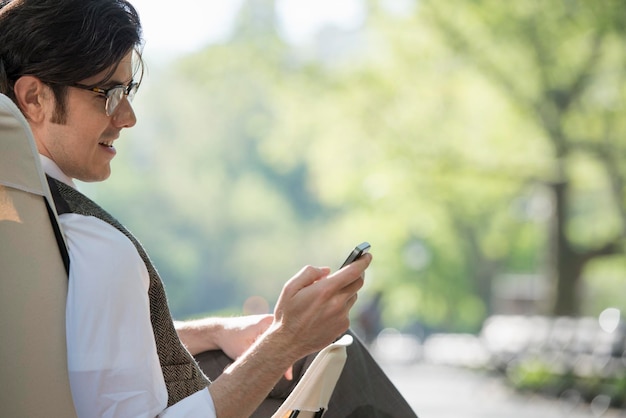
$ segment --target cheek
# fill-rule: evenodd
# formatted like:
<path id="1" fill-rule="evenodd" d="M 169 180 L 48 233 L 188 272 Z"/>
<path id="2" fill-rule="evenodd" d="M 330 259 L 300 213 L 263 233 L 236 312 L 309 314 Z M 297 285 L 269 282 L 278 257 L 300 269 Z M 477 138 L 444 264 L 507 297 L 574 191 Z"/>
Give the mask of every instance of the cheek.
<path id="1" fill-rule="evenodd" d="M 55 130 L 50 139 L 53 143 L 49 145 L 58 152 L 63 154 L 66 159 L 74 160 L 77 159 L 83 159 L 93 153 L 94 143 L 97 145 L 97 137 L 94 137 L 95 134 L 89 130 L 78 127 L 73 127 L 71 128 L 67 125 L 61 125 L 59 129 Z"/>
<path id="2" fill-rule="evenodd" d="M 79 146 L 82 148 L 87 148 L 95 146 L 106 130 L 108 125 L 107 120 L 103 120 L 100 118 L 94 118 L 93 115 L 87 114 L 77 114 L 75 118 L 68 119 L 67 130 L 68 143 L 70 143 L 74 146 Z"/>

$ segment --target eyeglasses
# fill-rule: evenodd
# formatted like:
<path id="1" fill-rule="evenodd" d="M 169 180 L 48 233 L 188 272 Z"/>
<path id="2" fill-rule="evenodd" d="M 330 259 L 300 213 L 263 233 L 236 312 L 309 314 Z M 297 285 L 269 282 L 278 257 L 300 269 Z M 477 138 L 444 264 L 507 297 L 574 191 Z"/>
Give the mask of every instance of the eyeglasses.
<path id="1" fill-rule="evenodd" d="M 105 110 L 107 116 L 112 116 L 125 96 L 126 96 L 128 101 L 131 103 L 139 87 L 139 83 L 132 81 L 127 85 L 117 85 L 107 89 L 96 87 L 92 87 L 76 83 L 69 86 L 93 92 L 106 97 Z"/>

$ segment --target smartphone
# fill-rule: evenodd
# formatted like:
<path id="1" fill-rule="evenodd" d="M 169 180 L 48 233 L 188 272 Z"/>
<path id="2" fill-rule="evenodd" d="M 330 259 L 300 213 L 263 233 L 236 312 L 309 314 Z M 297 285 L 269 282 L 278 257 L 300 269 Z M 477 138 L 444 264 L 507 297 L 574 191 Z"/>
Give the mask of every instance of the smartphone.
<path id="1" fill-rule="evenodd" d="M 342 268 L 358 259 L 360 257 L 365 253 L 369 251 L 371 245 L 367 242 L 363 242 L 355 247 L 351 253 L 349 255 L 341 266 L 340 268 Z"/>

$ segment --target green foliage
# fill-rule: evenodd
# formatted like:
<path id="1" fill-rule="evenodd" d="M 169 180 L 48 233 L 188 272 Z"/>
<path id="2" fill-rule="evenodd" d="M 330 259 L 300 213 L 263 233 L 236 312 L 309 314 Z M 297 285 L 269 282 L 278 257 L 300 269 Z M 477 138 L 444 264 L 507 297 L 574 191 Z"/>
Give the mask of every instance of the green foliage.
<path id="1" fill-rule="evenodd" d="M 367 22 L 340 50 L 321 42 L 319 57 L 283 42 L 277 34 L 272 2 L 246 2 L 230 42 L 208 47 L 148 76 L 135 103 L 140 123 L 121 140 L 111 181 L 88 189 L 141 238 L 163 276 L 174 314 L 179 317 L 210 311 L 237 312 L 248 296 L 261 295 L 272 305 L 284 281 L 306 263 L 336 267 L 351 247 L 363 240 L 370 240 L 375 261 L 367 275 L 365 293 L 382 290 L 385 325 L 407 328 L 417 323 L 433 328 L 458 331 L 475 331 L 494 306 L 493 283 L 506 272 L 547 276 L 550 246 L 551 184 L 568 181 L 567 235 L 573 246 L 582 251 L 604 244 L 624 228 L 623 163 L 625 125 L 620 117 L 625 90 L 622 13 L 616 2 L 515 2 L 454 0 L 419 2 L 410 14 L 390 14 L 373 1 Z M 585 281 L 592 290 L 583 307 L 591 312 L 616 303 L 614 287 L 623 286 L 625 265 L 620 255 L 613 262 L 586 270 Z"/>
<path id="2" fill-rule="evenodd" d="M 587 375 L 582 375 L 569 371 L 565 372 L 556 368 L 553 359 L 530 356 L 518 360 L 508 366 L 506 372 L 506 377 L 513 387 L 517 389 L 561 397 L 570 393 L 579 394 L 585 401 L 590 402 L 599 395 L 608 396 L 610 400 L 610 405 L 623 408 L 625 399 L 626 379 L 623 372 L 612 375 L 600 372 Z"/>
<path id="3" fill-rule="evenodd" d="M 538 170 L 525 179 L 541 182 L 552 188 L 555 194 L 553 224 L 544 271 L 557 285 L 555 309 L 560 314 L 574 315 L 581 312 L 579 285 L 585 268 L 590 260 L 612 254 L 620 254 L 626 232 L 624 173 L 619 162 L 625 151 L 624 132 L 616 117 L 624 86 L 620 68 L 625 58 L 623 49 L 614 40 L 623 37 L 622 23 L 615 17 L 623 14 L 620 2 L 604 2 L 600 3 L 551 1 L 539 3 L 512 4 L 489 1 L 465 1 L 445 2 L 424 1 L 423 14 L 450 47 L 477 69 L 490 85 L 499 89 L 510 104 L 521 111 L 526 126 L 535 127 L 550 152 L 543 154 L 544 160 Z"/>
<path id="4" fill-rule="evenodd" d="M 507 377 L 516 388 L 521 390 L 553 392 L 559 394 L 572 384 L 568 380 L 572 378 L 568 376 L 563 376 L 555 372 L 553 367 L 544 360 L 537 358 L 528 358 L 508 367 L 507 370 Z"/>
<path id="5" fill-rule="evenodd" d="M 619 309 L 623 312 L 626 311 L 626 300 L 616 296 L 616 289 L 622 289 L 624 284 L 624 271 L 626 268 L 626 260 L 621 256 L 613 256 L 592 262 L 586 272 L 584 284 L 589 296 L 585 301 L 585 311 L 596 316 L 608 307 L 613 307 Z"/>

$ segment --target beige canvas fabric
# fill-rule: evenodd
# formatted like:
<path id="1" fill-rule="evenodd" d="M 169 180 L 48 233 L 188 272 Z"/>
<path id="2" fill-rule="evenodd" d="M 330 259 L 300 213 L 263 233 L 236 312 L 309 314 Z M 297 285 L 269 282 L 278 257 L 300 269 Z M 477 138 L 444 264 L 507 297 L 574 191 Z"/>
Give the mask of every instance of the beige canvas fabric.
<path id="1" fill-rule="evenodd" d="M 294 411 L 300 412 L 296 415 L 300 418 L 320 417 L 328 408 L 328 403 L 345 364 L 347 358 L 346 349 L 353 341 L 352 336 L 346 334 L 337 341 L 320 351 L 292 392 L 274 414 L 271 418 L 287 418 L 295 416 Z"/>
<path id="2" fill-rule="evenodd" d="M 76 416 L 71 398 L 67 369 L 65 330 L 65 305 L 67 290 L 67 277 L 45 204 L 44 198 L 54 207 L 28 124 L 11 100 L 0 94 L 0 337 L 0 408 L 2 417 L 64 417 L 71 418 Z"/>

